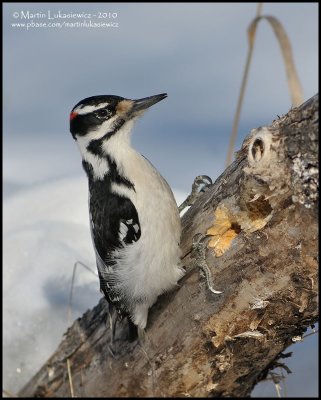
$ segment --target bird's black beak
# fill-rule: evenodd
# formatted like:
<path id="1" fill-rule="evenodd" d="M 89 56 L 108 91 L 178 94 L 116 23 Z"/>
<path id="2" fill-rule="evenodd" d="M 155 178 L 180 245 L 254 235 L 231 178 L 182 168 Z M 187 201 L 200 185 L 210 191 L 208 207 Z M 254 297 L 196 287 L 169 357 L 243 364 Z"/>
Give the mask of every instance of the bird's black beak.
<path id="1" fill-rule="evenodd" d="M 134 102 L 131 111 L 133 113 L 137 113 L 141 111 L 143 111 L 148 108 L 167 97 L 167 94 L 166 93 L 160 94 L 144 98 L 135 100 L 132 101 Z"/>

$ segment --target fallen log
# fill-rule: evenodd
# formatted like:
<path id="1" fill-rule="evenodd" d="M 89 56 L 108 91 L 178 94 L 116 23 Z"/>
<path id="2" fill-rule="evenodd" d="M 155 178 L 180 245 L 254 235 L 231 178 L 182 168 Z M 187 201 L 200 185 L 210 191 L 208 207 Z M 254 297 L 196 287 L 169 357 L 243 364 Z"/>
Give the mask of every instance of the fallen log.
<path id="1" fill-rule="evenodd" d="M 145 343 L 142 347 L 137 341 L 128 342 L 126 321 L 119 322 L 113 355 L 109 348 L 110 332 L 107 321 L 107 304 L 103 298 L 96 307 L 88 311 L 69 328 L 57 350 L 40 370 L 18 394 L 23 397 L 70 397 L 72 391 L 76 397 L 111 397 L 184 396 L 248 397 L 256 383 L 263 379 L 274 366 L 283 365 L 279 360 L 286 348 L 312 324 L 318 320 L 318 94 L 299 107 L 291 109 L 288 114 L 274 121 L 269 126 L 253 129 L 245 140 L 234 161 L 216 181 L 182 217 L 183 232 L 181 244 L 184 264 L 193 260 L 192 239 L 198 233 L 211 235 L 207 250 L 207 262 L 212 272 L 215 288 L 224 292 L 218 295 L 211 293 L 196 270 L 187 273 L 174 292 L 161 296 L 150 312 Z"/>

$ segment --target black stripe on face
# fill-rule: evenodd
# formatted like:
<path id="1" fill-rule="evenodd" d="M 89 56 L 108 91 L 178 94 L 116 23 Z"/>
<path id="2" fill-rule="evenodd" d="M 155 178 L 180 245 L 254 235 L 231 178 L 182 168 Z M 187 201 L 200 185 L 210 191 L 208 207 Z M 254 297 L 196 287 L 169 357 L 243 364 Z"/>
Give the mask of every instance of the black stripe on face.
<path id="1" fill-rule="evenodd" d="M 124 98 L 117 96 L 94 96 L 85 99 L 78 103 L 73 109 L 71 113 L 72 117 L 70 121 L 70 132 L 75 140 L 77 135 L 83 136 L 92 131 L 96 129 L 104 122 L 113 117 L 116 113 L 117 106 Z M 77 108 L 82 107 L 83 108 L 87 106 L 98 106 L 103 103 L 109 103 L 105 106 L 93 111 L 86 114 L 77 114 Z M 81 112 L 81 108 L 80 108 L 79 112 Z"/>
<path id="2" fill-rule="evenodd" d="M 87 150 L 93 154 L 102 157 L 106 156 L 102 149 L 102 145 L 104 141 L 109 139 L 112 136 L 117 133 L 118 130 L 123 126 L 126 121 L 122 118 L 120 118 L 115 121 L 111 131 L 108 132 L 103 136 L 101 138 L 92 140 L 87 147 Z"/>
<path id="3" fill-rule="evenodd" d="M 100 124 L 101 126 L 102 121 L 97 118 L 94 114 L 95 113 L 88 113 L 90 114 L 85 114 L 83 115 L 79 114 L 71 120 L 70 121 L 70 131 L 74 139 L 76 139 L 76 135 L 83 136 L 84 136 L 88 133 L 96 129 Z"/>
<path id="4" fill-rule="evenodd" d="M 76 135 L 81 136 L 85 136 L 86 134 L 96 130 L 106 121 L 107 121 L 116 115 L 116 109 L 109 106 L 107 106 L 94 111 L 87 114 L 79 114 L 75 113 L 75 115 L 70 121 L 70 131 L 75 139 Z M 105 115 L 101 115 L 104 110 L 106 113 Z"/>

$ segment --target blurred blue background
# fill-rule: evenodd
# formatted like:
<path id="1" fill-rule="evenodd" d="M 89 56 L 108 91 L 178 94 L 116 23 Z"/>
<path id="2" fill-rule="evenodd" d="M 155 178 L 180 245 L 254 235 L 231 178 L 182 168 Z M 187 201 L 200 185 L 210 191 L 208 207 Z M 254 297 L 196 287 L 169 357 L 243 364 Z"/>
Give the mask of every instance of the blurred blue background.
<path id="1" fill-rule="evenodd" d="M 4 29 L 3 51 L 4 131 L 3 141 L 4 195 L 7 202 L 20 192 L 55 180 L 81 176 L 85 180 L 81 167 L 80 156 L 69 132 L 69 112 L 78 101 L 86 97 L 99 94 L 112 94 L 130 98 L 138 98 L 168 92 L 168 98 L 149 110 L 136 125 L 133 135 L 133 145 L 152 162 L 175 190 L 188 193 L 195 175 L 208 174 L 214 179 L 223 172 L 230 134 L 247 52 L 247 28 L 256 11 L 257 3 L 5 3 L 3 7 Z M 250 129 L 267 124 L 290 109 L 291 104 L 281 52 L 273 32 L 267 22 L 263 21 L 259 26 L 236 146 L 237 151 Z M 318 91 L 318 3 L 268 3 L 263 6 L 263 15 L 273 15 L 281 21 L 291 41 L 296 67 L 302 84 L 305 101 Z M 301 343 L 294 346 L 294 357 L 287 362 L 294 372 L 287 379 L 287 396 L 317 396 L 317 335 L 313 335 Z M 59 10 L 63 13 L 92 13 L 92 23 L 112 23 L 118 26 L 101 28 L 85 27 L 63 28 L 20 27 L 12 25 L 18 23 L 83 22 L 84 18 L 48 20 L 48 10 L 53 17 Z M 277 396 L 272 382 L 259 384 L 252 394 L 258 396 Z M 98 18 L 99 13 L 114 13 L 112 18 Z M 28 10 L 30 19 L 24 18 Z"/>

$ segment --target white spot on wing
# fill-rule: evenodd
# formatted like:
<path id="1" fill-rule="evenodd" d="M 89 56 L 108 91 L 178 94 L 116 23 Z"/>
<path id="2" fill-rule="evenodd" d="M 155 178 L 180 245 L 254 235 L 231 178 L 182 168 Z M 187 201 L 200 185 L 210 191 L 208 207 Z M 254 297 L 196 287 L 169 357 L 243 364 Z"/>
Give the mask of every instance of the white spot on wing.
<path id="1" fill-rule="evenodd" d="M 123 240 L 126 236 L 128 231 L 128 227 L 122 222 L 120 223 L 119 234 L 119 240 L 122 241 L 123 241 Z"/>
<path id="2" fill-rule="evenodd" d="M 138 224 L 134 224 L 136 225 L 133 225 L 133 227 L 136 233 L 139 231 L 139 227 Z"/>

